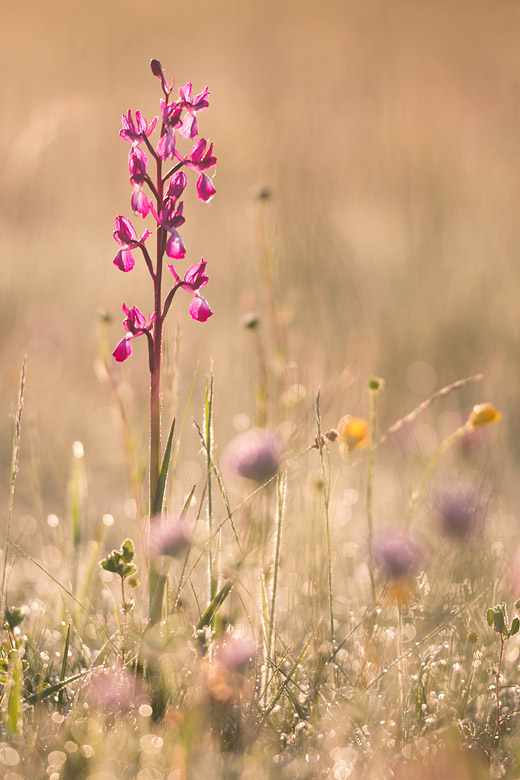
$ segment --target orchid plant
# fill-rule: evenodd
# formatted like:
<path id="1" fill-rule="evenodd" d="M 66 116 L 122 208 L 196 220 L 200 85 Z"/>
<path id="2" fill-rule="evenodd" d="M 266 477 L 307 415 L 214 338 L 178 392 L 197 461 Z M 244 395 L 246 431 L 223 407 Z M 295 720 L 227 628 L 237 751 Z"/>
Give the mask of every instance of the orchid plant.
<path id="1" fill-rule="evenodd" d="M 186 169 L 198 172 L 196 187 L 199 199 L 207 204 L 217 191 L 208 173 L 217 163 L 212 146 L 203 137 L 196 140 L 186 155 L 178 146 L 199 136 L 198 113 L 208 107 L 209 88 L 193 96 L 191 82 L 179 88 L 179 97 L 175 102 L 172 98 L 174 79 L 168 84 L 161 63 L 154 58 L 150 63 L 153 75 L 160 80 L 164 97 L 160 101 L 160 122 L 157 116 L 149 124 L 140 111 L 135 111 L 135 120 L 130 110 L 122 118 L 121 138 L 130 144 L 129 161 L 130 182 L 132 186 L 131 210 L 142 218 L 153 217 L 156 240 L 155 258 L 148 248 L 147 242 L 154 232 L 147 228 L 140 236 L 129 219 L 121 215 L 117 217 L 114 238 L 120 247 L 113 261 L 118 269 L 128 274 L 134 267 L 136 250 L 141 253 L 153 284 L 153 311 L 147 318 L 137 306 L 129 307 L 123 302 L 125 335 L 113 351 L 114 360 L 122 363 L 132 352 L 132 340 L 140 336 L 147 338 L 150 378 L 150 513 L 153 506 L 159 480 L 161 441 L 161 359 L 164 322 L 177 291 L 182 288 L 192 295 L 189 312 L 193 319 L 204 323 L 212 314 L 211 308 L 199 290 L 209 282 L 206 272 L 206 262 L 203 258 L 181 275 L 173 264 L 166 264 L 170 275 L 170 285 L 164 285 L 165 258 L 171 258 L 176 264 L 186 257 L 186 249 L 179 231 L 184 222 L 182 195 L 188 183 Z M 156 144 L 152 143 L 152 135 L 157 127 L 158 133 Z"/>

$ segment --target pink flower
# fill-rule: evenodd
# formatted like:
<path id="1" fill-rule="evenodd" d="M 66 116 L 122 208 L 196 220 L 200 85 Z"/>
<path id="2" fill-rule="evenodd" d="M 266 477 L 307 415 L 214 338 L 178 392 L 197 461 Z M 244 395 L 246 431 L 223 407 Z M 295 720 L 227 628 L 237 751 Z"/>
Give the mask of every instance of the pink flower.
<path id="1" fill-rule="evenodd" d="M 143 141 L 143 137 L 151 134 L 155 128 L 158 120 L 156 116 L 149 125 L 139 110 L 136 113 L 135 123 L 130 109 L 127 114 L 122 116 L 122 128 L 120 132 L 120 137 L 134 145 L 138 145 Z"/>
<path id="2" fill-rule="evenodd" d="M 184 171 L 179 171 L 172 176 L 166 192 L 166 197 L 176 200 L 181 196 L 187 184 L 187 177 Z"/>
<path id="3" fill-rule="evenodd" d="M 189 157 L 185 159 L 186 165 L 191 168 L 200 172 L 199 178 L 197 182 L 197 192 L 200 200 L 207 202 L 212 198 L 216 191 L 212 181 L 205 171 L 215 166 L 217 159 L 213 154 L 213 144 L 212 142 L 206 150 L 207 143 L 205 139 L 200 139 L 191 149 Z"/>
<path id="4" fill-rule="evenodd" d="M 189 81 L 184 87 L 179 88 L 179 92 L 181 97 L 181 106 L 187 109 L 187 113 L 178 132 L 183 139 L 194 138 L 198 135 L 198 122 L 196 117 L 196 113 L 201 110 L 207 108 L 209 104 L 208 99 L 210 93 L 207 87 L 192 99 L 191 95 L 192 91 L 192 85 Z"/>
<path id="5" fill-rule="evenodd" d="M 209 279 L 206 273 L 206 261 L 202 258 L 199 263 L 188 268 L 186 272 L 183 280 L 181 280 L 173 265 L 169 265 L 167 266 L 180 286 L 182 286 L 192 292 L 194 292 L 208 283 Z"/>
<path id="6" fill-rule="evenodd" d="M 213 313 L 207 301 L 197 291 L 194 296 L 189 308 L 189 312 L 192 318 L 200 322 L 204 322 L 211 317 Z"/>
<path id="7" fill-rule="evenodd" d="M 150 332 L 155 318 L 154 314 L 150 316 L 147 322 L 145 317 L 136 305 L 130 309 L 123 303 L 122 307 L 123 311 L 127 316 L 123 323 L 123 325 L 127 333 L 115 348 L 112 354 L 117 362 L 122 362 L 128 358 L 132 351 L 130 341 L 135 338 L 143 334 L 148 334 L 151 339 Z"/>
<path id="8" fill-rule="evenodd" d="M 135 261 L 132 250 L 138 247 L 143 247 L 145 241 L 152 233 L 147 229 L 138 240 L 136 232 L 131 222 L 123 216 L 119 215 L 115 220 L 116 228 L 113 235 L 115 239 L 123 248 L 117 252 L 113 262 L 119 269 L 125 272 L 131 271 L 135 265 Z"/>
<path id="9" fill-rule="evenodd" d="M 151 207 L 151 211 L 159 225 L 165 229 L 169 234 L 165 246 L 165 251 L 168 257 L 179 259 L 185 258 L 186 250 L 179 233 L 176 228 L 181 226 L 185 221 L 183 214 L 183 201 L 178 206 L 173 198 L 169 198 L 158 216 L 152 203 Z"/>
<path id="10" fill-rule="evenodd" d="M 197 192 L 200 200 L 204 202 L 209 202 L 216 192 L 216 188 L 215 188 L 211 179 L 205 173 L 201 173 L 197 182 Z"/>
<path id="11" fill-rule="evenodd" d="M 175 134 L 173 129 L 167 126 L 165 132 L 161 137 L 157 146 L 157 153 L 163 162 L 168 158 L 174 159 L 175 155 Z"/>

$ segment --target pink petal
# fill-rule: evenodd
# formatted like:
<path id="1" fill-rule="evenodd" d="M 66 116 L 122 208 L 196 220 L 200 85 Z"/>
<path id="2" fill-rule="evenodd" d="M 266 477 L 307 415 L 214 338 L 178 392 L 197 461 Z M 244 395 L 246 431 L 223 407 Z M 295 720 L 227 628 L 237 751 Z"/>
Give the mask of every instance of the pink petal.
<path id="1" fill-rule="evenodd" d="M 187 114 L 184 119 L 181 126 L 178 130 L 179 135 L 184 139 L 195 138 L 198 134 L 198 124 L 197 120 L 195 116 L 191 114 Z"/>
<path id="2" fill-rule="evenodd" d="M 201 139 L 195 144 L 194 144 L 190 152 L 190 158 L 193 163 L 199 163 L 203 158 L 206 147 L 206 143 L 207 143 L 205 139 Z"/>
<path id="3" fill-rule="evenodd" d="M 165 249 L 167 256 L 176 259 L 181 259 L 185 257 L 186 253 L 185 247 L 179 234 L 176 230 L 172 229 L 166 242 Z"/>
<path id="4" fill-rule="evenodd" d="M 207 284 L 209 280 L 208 276 L 206 274 L 206 262 L 203 258 L 199 263 L 189 267 L 185 274 L 184 281 L 189 288 L 194 291 Z"/>
<path id="5" fill-rule="evenodd" d="M 200 200 L 204 202 L 209 202 L 216 192 L 216 188 L 214 186 L 212 181 L 205 173 L 201 173 L 197 182 L 197 192 Z"/>
<path id="6" fill-rule="evenodd" d="M 207 301 L 203 297 L 198 294 L 195 294 L 189 308 L 189 312 L 192 318 L 200 322 L 205 322 L 213 314 Z"/>
<path id="7" fill-rule="evenodd" d="M 117 253 L 112 263 L 117 266 L 120 270 L 126 273 L 132 270 L 135 264 L 135 260 L 131 251 L 127 249 L 120 249 Z"/>
<path id="8" fill-rule="evenodd" d="M 131 197 L 131 207 L 134 213 L 135 214 L 140 213 L 144 219 L 150 211 L 151 204 L 148 198 L 139 185 L 135 185 L 133 193 Z"/>
<path id="9" fill-rule="evenodd" d="M 117 362 L 122 362 L 128 358 L 131 353 L 131 347 L 130 340 L 125 336 L 118 344 L 114 350 L 112 354 Z"/>
<path id="10" fill-rule="evenodd" d="M 136 232 L 130 220 L 119 214 L 115 221 L 116 229 L 114 233 L 114 238 L 122 246 L 132 243 L 137 238 Z"/>
<path id="11" fill-rule="evenodd" d="M 185 188 L 187 183 L 187 179 L 186 175 L 184 171 L 179 171 L 171 178 L 166 195 L 176 200 L 181 196 Z"/>
<path id="12" fill-rule="evenodd" d="M 169 158 L 175 158 L 175 135 L 172 129 L 168 127 L 160 139 L 157 146 L 157 152 L 159 156 L 163 161 Z"/>

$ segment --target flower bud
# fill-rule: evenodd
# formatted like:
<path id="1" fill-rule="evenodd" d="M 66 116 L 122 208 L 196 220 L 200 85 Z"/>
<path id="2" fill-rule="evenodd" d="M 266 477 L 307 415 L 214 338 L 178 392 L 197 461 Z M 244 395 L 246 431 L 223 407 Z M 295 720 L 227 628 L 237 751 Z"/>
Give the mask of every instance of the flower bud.
<path id="1" fill-rule="evenodd" d="M 501 419 L 501 413 L 497 411 L 493 405 L 489 403 L 482 403 L 474 406 L 467 422 L 469 428 L 474 429 L 497 422 Z"/>

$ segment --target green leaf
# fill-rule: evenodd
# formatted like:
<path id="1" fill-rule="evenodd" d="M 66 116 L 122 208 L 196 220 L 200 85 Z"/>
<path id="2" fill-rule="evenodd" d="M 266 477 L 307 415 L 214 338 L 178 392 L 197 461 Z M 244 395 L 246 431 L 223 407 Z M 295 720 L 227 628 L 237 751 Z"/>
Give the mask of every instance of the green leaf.
<path id="1" fill-rule="evenodd" d="M 125 563 L 129 563 L 132 559 L 134 555 L 135 549 L 134 543 L 133 543 L 132 539 L 128 538 L 123 541 L 122 547 L 122 559 Z"/>
<path id="2" fill-rule="evenodd" d="M 169 434 L 162 461 L 160 469 L 157 487 L 154 498 L 151 516 L 160 514 L 162 510 L 165 488 L 171 453 L 175 423 L 175 418 L 174 418 L 171 425 Z"/>
<path id="3" fill-rule="evenodd" d="M 496 632 L 503 634 L 507 634 L 506 624 L 505 619 L 503 608 L 500 606 L 496 606 L 494 612 L 493 627 Z"/>
<path id="4" fill-rule="evenodd" d="M 513 636 L 518 633 L 518 632 L 520 628 L 520 619 L 517 617 L 515 617 L 512 622 L 509 634 L 509 636 Z"/>
<path id="5" fill-rule="evenodd" d="M 487 610 L 487 620 L 489 627 L 493 627 L 495 611 L 492 607 Z"/>
<path id="6" fill-rule="evenodd" d="M 135 564 L 131 562 L 134 555 L 135 547 L 133 541 L 128 538 L 123 541 L 122 547 L 118 550 L 114 550 L 107 556 L 98 563 L 105 570 L 115 573 L 123 579 L 134 576 L 137 572 L 137 568 Z"/>
<path id="7" fill-rule="evenodd" d="M 229 594 L 233 586 L 233 582 L 228 580 L 213 599 L 197 623 L 194 629 L 199 630 L 209 625 Z"/>

